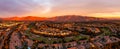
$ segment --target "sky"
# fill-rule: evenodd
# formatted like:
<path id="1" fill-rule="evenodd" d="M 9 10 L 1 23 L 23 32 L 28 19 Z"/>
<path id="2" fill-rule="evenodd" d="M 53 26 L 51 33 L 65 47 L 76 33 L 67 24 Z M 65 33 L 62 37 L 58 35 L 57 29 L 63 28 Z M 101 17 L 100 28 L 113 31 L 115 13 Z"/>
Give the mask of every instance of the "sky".
<path id="1" fill-rule="evenodd" d="M 47 17 L 51 17 L 63 15 L 78 15 L 89 16 L 98 17 L 113 18 L 120 18 L 120 0 L 0 0 L 0 17 L 12 17 L 17 16 L 21 17 L 26 16 L 32 16 Z"/>

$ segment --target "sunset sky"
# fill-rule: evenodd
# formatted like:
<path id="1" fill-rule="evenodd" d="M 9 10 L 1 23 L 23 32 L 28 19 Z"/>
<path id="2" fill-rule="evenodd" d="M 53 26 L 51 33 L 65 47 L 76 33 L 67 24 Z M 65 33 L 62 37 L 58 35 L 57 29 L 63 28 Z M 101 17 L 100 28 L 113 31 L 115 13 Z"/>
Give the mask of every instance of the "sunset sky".
<path id="1" fill-rule="evenodd" d="M 46 17 L 50 17 L 62 15 L 82 15 L 89 16 L 100 17 L 115 18 L 120 18 L 120 0 L 0 0 L 0 17 L 5 17 L 20 16 L 18 17 L 27 16 L 33 16 Z"/>

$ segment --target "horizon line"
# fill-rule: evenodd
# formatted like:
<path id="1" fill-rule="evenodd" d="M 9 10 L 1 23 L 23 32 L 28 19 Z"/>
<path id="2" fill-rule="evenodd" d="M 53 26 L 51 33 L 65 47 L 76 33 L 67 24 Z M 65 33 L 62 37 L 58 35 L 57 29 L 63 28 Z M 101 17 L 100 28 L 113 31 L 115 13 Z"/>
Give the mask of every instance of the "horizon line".
<path id="1" fill-rule="evenodd" d="M 31 15 L 33 16 L 27 15 L 29 16 L 21 16 L 23 17 L 19 16 L 13 16 L 9 17 L 11 16 L 5 17 L 0 17 L 1 18 L 9 18 L 16 17 L 20 18 L 25 17 L 37 17 L 46 18 L 50 18 L 63 16 L 79 16 L 86 17 L 90 17 L 101 18 L 114 19 L 120 19 L 120 17 L 103 17 L 91 16 L 79 15 L 61 15 L 51 16 L 53 17 L 49 16 L 35 16 Z"/>

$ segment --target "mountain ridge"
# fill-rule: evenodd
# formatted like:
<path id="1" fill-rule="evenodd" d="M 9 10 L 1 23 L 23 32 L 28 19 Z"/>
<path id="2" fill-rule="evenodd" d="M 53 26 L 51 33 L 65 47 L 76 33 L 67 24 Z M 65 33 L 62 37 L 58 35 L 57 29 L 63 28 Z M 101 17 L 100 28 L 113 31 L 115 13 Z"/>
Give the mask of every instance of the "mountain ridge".
<path id="1" fill-rule="evenodd" d="M 42 17 L 29 16 L 23 17 L 15 17 L 5 18 L 1 18 L 1 20 L 12 21 L 47 21 L 45 20 L 50 21 L 63 22 L 70 22 L 68 21 L 72 22 L 76 22 L 87 21 L 93 21 L 106 20 L 104 18 L 100 18 L 92 17 L 85 16 L 75 15 L 65 15 L 63 16 L 58 16 L 50 18 Z"/>

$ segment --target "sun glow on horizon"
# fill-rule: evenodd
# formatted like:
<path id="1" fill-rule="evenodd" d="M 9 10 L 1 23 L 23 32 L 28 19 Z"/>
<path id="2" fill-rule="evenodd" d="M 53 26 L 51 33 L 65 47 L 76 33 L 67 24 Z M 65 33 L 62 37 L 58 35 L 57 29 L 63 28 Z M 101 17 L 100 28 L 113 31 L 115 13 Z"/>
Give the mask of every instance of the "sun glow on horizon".
<path id="1" fill-rule="evenodd" d="M 90 15 L 90 16 L 103 18 L 120 18 L 120 12 L 112 12 L 110 13 L 95 13 Z"/>

